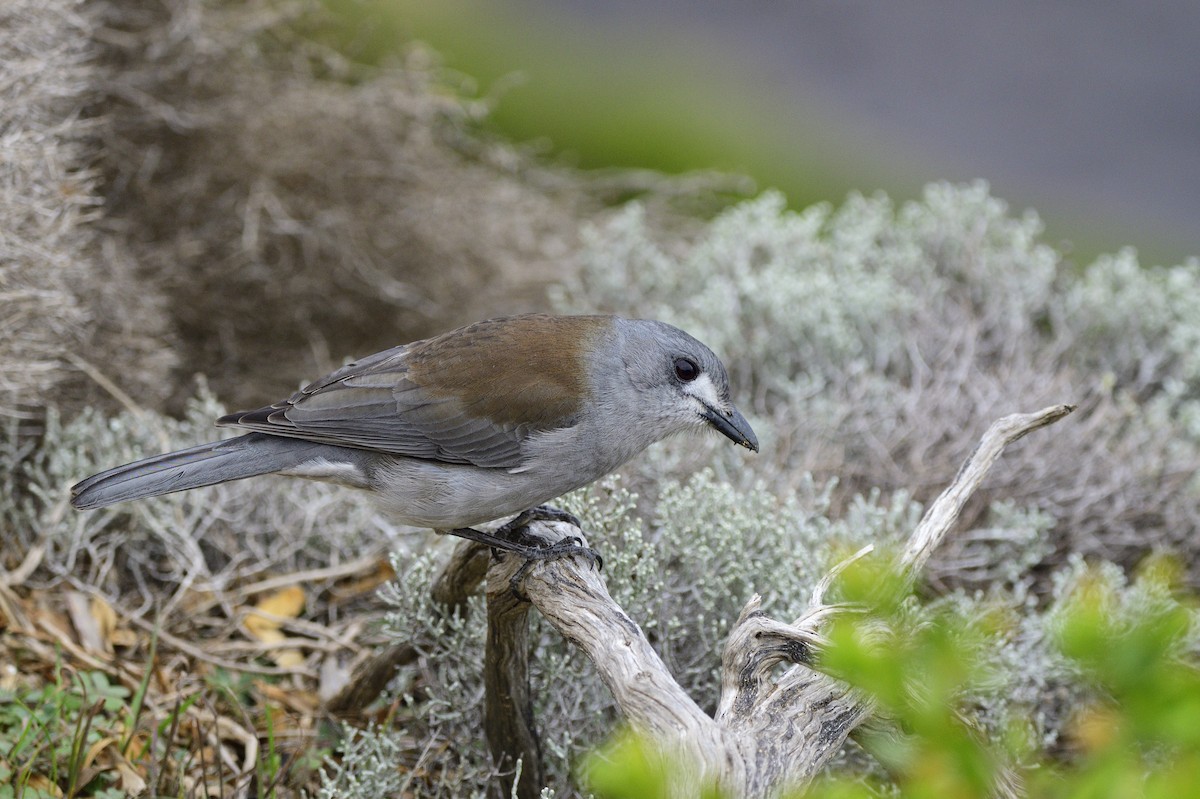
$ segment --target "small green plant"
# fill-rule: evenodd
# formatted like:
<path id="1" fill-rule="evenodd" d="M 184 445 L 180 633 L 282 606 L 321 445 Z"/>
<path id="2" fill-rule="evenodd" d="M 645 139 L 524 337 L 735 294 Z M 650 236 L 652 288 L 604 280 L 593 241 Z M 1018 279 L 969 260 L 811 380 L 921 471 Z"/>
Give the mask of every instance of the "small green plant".
<path id="1" fill-rule="evenodd" d="M 248 679 L 235 679 L 225 672 L 215 678 L 209 689 L 176 698 L 173 705 L 147 714 L 150 677 L 146 675 L 132 691 L 101 670 L 75 671 L 59 661 L 45 680 L 36 686 L 0 691 L 0 799 L 72 799 L 76 797 L 123 797 L 140 789 L 152 796 L 183 796 L 184 775 L 204 774 L 207 764 L 197 748 L 194 725 L 188 718 L 189 710 L 197 702 L 223 713 L 244 694 Z M 276 735 L 272 707 L 266 707 L 266 729 L 255 776 L 256 796 L 295 795 L 294 775 L 310 779 L 327 748 L 307 753 L 307 763 L 287 759 Z"/>
<path id="2" fill-rule="evenodd" d="M 106 735 L 109 727 L 118 726 L 130 693 L 124 686 L 112 684 L 105 673 L 97 671 L 76 672 L 67 670 L 59 663 L 55 668 L 54 679 L 38 687 L 20 691 L 0 691 L 0 762 L 8 773 L 4 780 L 18 796 L 35 797 L 54 795 L 51 786 L 56 786 L 64 797 L 90 795 L 111 785 L 108 777 L 100 773 L 89 779 L 84 768 L 88 750 Z"/>

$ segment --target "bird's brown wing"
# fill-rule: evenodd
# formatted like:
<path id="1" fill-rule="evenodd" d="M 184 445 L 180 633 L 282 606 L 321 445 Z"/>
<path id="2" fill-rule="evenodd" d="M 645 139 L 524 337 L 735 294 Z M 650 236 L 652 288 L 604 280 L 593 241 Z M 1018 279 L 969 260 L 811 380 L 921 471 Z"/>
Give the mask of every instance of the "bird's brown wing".
<path id="1" fill-rule="evenodd" d="M 562 335 L 548 335 L 544 326 L 561 324 L 562 317 L 528 317 L 484 322 L 434 338 L 390 349 L 352 363 L 302 389 L 284 402 L 253 411 L 223 416 L 219 424 L 337 445 L 437 461 L 498 468 L 516 468 L 522 465 L 524 441 L 534 433 L 574 425 L 585 386 L 578 348 L 569 351 L 557 345 Z M 570 341 L 587 338 L 600 321 L 582 321 L 583 330 L 567 329 Z M 589 320 L 578 316 L 566 320 Z"/>

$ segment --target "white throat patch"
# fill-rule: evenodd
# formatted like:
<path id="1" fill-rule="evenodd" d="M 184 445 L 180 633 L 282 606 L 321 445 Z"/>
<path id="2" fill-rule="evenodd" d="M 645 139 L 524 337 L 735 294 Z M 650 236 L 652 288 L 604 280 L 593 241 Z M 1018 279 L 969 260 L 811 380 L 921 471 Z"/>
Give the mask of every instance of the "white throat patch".
<path id="1" fill-rule="evenodd" d="M 683 392 L 695 398 L 708 408 L 719 409 L 724 405 L 710 376 L 702 372 L 694 381 L 683 385 Z"/>

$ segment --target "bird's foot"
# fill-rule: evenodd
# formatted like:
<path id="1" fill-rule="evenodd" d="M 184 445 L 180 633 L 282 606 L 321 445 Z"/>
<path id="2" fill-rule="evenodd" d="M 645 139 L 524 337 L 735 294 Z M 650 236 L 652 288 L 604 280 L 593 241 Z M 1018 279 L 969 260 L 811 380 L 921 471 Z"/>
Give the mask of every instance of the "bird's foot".
<path id="1" fill-rule="evenodd" d="M 496 531 L 498 535 L 518 542 L 531 549 L 523 553 L 528 561 L 554 559 L 571 555 L 582 555 L 593 565 L 602 570 L 603 560 L 599 553 L 589 547 L 584 546 L 580 538 L 571 536 L 549 545 L 528 533 L 529 524 L 540 521 L 564 522 L 582 530 L 582 524 L 576 516 L 566 511 L 546 505 L 542 505 L 523 512 Z M 523 577 L 525 572 L 519 572 Z M 523 569 L 527 570 L 528 563 Z"/>
<path id="2" fill-rule="evenodd" d="M 522 557 L 525 561 L 510 580 L 510 589 L 518 599 L 526 600 L 519 590 L 519 585 L 536 562 L 571 556 L 580 556 L 599 569 L 603 569 L 603 559 L 595 550 L 584 545 L 580 537 L 570 536 L 548 545 L 541 539 L 528 533 L 529 524 L 540 521 L 565 522 L 580 529 L 581 524 L 577 517 L 565 511 L 547 506 L 539 506 L 523 512 L 491 534 L 471 528 L 460 528 L 448 531 L 455 535 L 485 544 L 495 549 L 511 552 Z"/>
<path id="3" fill-rule="evenodd" d="M 569 536 L 549 545 L 539 546 L 524 554 L 525 561 L 509 580 L 510 590 L 518 599 L 527 600 L 520 590 L 520 585 L 536 562 L 575 556 L 584 557 L 592 566 L 603 569 L 603 559 L 597 551 L 583 544 L 581 538 Z"/>

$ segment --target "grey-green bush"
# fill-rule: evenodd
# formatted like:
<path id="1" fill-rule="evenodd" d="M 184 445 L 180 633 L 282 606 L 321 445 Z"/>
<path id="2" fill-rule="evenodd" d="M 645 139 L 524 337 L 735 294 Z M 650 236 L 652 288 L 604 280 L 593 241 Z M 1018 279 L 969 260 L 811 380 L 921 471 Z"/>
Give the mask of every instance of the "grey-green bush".
<path id="1" fill-rule="evenodd" d="M 973 614 L 1006 613 L 1014 622 L 998 632 L 995 672 L 975 696 L 963 697 L 986 729 L 997 733 L 1027 712 L 1031 742 L 1050 749 L 1060 745 L 1071 711 L 1085 694 L 1048 643 L 1064 596 L 1081 575 L 1085 556 L 1113 558 L 1130 570 L 1150 552 L 1172 549 L 1194 570 L 1200 487 L 1197 483 L 1196 388 L 1188 344 L 1200 325 L 1182 309 L 1200 307 L 1195 263 L 1169 269 L 1138 267 L 1128 251 L 1082 271 L 1039 242 L 1040 222 L 1031 212 L 1016 219 L 981 185 L 930 187 L 923 200 L 896 208 L 885 197 L 853 198 L 838 210 L 820 207 L 794 214 L 771 194 L 728 211 L 688 246 L 655 240 L 636 207 L 589 235 L 584 270 L 554 292 L 561 311 L 603 310 L 667 319 L 690 330 L 721 352 L 763 431 L 764 457 L 753 459 L 687 440 L 654 450 L 627 471 L 644 497 L 638 506 L 626 492 L 612 495 L 622 514 L 636 507 L 646 521 L 614 524 L 621 514 L 594 516 L 598 487 L 584 493 L 583 516 L 610 559 L 613 594 L 645 628 L 690 694 L 711 707 L 720 639 L 750 589 L 771 595 L 782 618 L 805 596 L 836 543 L 892 541 L 911 530 L 916 516 L 906 490 L 927 499 L 947 483 L 988 423 L 998 416 L 1059 401 L 1079 402 L 1082 410 L 1055 430 L 1011 448 L 964 526 L 932 565 L 931 582 L 955 589 L 944 599 Z M 538 643 L 539 721 L 559 762 L 549 770 L 555 786 L 569 793 L 565 764 L 609 726 L 615 711 L 585 664 L 544 631 Z M 466 710 L 465 695 L 429 704 L 442 710 L 434 736 L 454 728 L 444 709 Z M 416 613 L 400 613 L 391 622 L 397 636 L 433 623 Z M 656 486 L 663 474 L 687 475 L 689 464 L 713 458 L 715 469 Z M 452 638 L 453 651 L 479 651 L 480 640 Z M 478 704 L 462 722 L 461 731 L 479 728 Z M 841 481 L 815 492 L 812 474 Z M 1108 565 L 1100 572 L 1117 580 L 1122 569 Z"/>
<path id="2" fill-rule="evenodd" d="M 590 230 L 583 271 L 555 291 L 556 305 L 563 310 L 610 310 L 665 319 L 693 332 L 722 355 L 764 435 L 763 457 L 721 473 L 765 480 L 785 493 L 797 475 L 837 476 L 841 487 L 834 504 L 871 488 L 911 490 L 927 501 L 959 464 L 990 421 L 1005 414 L 1065 401 L 1082 406 L 1046 449 L 1025 442 L 1008 453 L 966 521 L 982 535 L 979 515 L 993 498 L 1039 508 L 1053 515 L 1051 563 L 1071 552 L 1104 557 L 1130 568 L 1152 547 L 1175 548 L 1198 577 L 1191 543 L 1200 531 L 1200 313 L 1200 266 L 1194 261 L 1174 268 L 1142 267 L 1128 250 L 1081 270 L 1039 240 L 1041 223 L 1032 211 L 1016 217 L 980 183 L 968 186 L 929 185 L 922 200 L 895 206 L 886 196 L 852 197 L 839 209 L 820 205 L 798 213 L 786 210 L 782 196 L 770 193 L 727 211 L 687 246 L 656 241 L 636 206 L 606 226 Z M 949 565 L 962 559 L 960 538 L 932 564 L 934 581 L 988 580 L 1001 561 L 964 571 Z"/>

